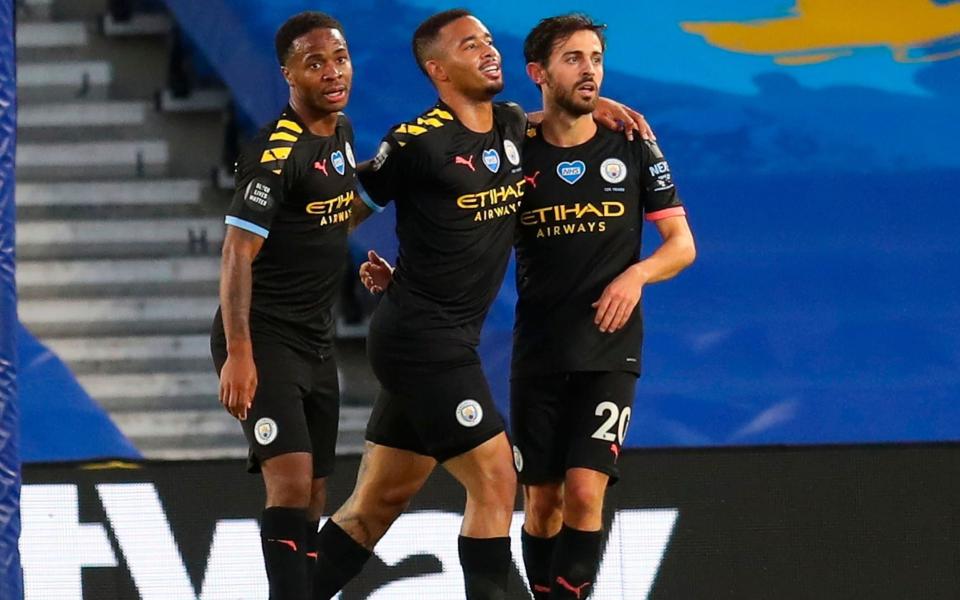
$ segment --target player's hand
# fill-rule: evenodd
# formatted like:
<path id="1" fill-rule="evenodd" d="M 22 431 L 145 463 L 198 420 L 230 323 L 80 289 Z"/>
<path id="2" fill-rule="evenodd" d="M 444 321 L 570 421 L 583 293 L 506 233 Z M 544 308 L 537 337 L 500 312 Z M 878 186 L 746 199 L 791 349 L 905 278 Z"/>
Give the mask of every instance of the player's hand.
<path id="1" fill-rule="evenodd" d="M 602 333 L 612 333 L 622 328 L 628 321 L 632 315 L 641 297 L 643 286 L 645 282 L 643 274 L 637 268 L 631 267 L 626 270 L 609 284 L 604 290 L 600 298 L 591 305 L 596 311 L 594 322 Z"/>
<path id="2" fill-rule="evenodd" d="M 393 269 L 389 263 L 371 249 L 368 253 L 368 261 L 363 263 L 360 267 L 359 274 L 362 283 L 370 293 L 379 294 L 386 290 L 392 281 Z"/>
<path id="3" fill-rule="evenodd" d="M 615 131 L 623 131 L 628 140 L 633 140 L 635 131 L 639 134 L 643 140 L 656 140 L 656 136 L 642 114 L 620 103 L 601 96 L 593 113 L 594 119 L 602 126 Z"/>
<path id="4" fill-rule="evenodd" d="M 254 394 L 258 383 L 256 367 L 252 356 L 248 353 L 230 353 L 221 370 L 220 377 L 219 397 L 221 403 L 231 415 L 240 420 L 246 420 L 248 411 L 252 407 Z"/>

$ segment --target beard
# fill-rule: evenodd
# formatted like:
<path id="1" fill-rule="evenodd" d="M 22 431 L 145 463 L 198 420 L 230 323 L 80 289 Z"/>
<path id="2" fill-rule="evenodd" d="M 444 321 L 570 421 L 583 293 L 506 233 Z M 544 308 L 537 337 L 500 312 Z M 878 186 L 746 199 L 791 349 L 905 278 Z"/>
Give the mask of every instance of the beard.
<path id="1" fill-rule="evenodd" d="M 558 90 L 555 99 L 556 104 L 562 109 L 572 115 L 576 116 L 580 116 L 592 113 L 595 109 L 599 99 L 599 86 L 591 99 L 584 100 L 576 88 L 586 82 L 580 81 L 569 89 L 565 90 Z"/>

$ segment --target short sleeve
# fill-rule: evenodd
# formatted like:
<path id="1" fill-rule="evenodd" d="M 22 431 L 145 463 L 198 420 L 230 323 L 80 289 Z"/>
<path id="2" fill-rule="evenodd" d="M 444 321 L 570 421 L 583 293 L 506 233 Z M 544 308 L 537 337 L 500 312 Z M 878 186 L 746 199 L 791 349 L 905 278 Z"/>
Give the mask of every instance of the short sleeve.
<path id="1" fill-rule="evenodd" d="M 235 179 L 235 192 L 226 214 L 225 223 L 263 237 L 267 238 L 275 215 L 282 199 L 282 165 L 278 165 L 276 159 L 271 159 L 269 164 L 261 164 L 261 157 L 270 154 L 270 150 L 254 144 L 242 153 L 238 161 Z"/>
<path id="2" fill-rule="evenodd" d="M 403 147 L 408 141 L 403 139 L 394 130 L 383 138 L 373 159 L 368 168 L 358 172 L 358 178 L 362 188 L 361 195 L 365 203 L 373 210 L 377 212 L 382 211 L 390 202 L 396 198 L 409 174 L 405 172 Z"/>
<path id="3" fill-rule="evenodd" d="M 530 125 L 525 111 L 519 104 L 512 102 L 506 102 L 502 104 L 505 108 L 513 117 L 519 125 L 519 130 L 525 133 Z"/>
<path id="4" fill-rule="evenodd" d="M 643 205 L 644 213 L 646 221 L 654 221 L 675 216 L 684 216 L 686 212 L 677 194 L 669 164 L 655 141 L 649 140 L 641 140 L 637 143 L 641 152 L 638 157 L 641 183 L 643 190 Z"/>

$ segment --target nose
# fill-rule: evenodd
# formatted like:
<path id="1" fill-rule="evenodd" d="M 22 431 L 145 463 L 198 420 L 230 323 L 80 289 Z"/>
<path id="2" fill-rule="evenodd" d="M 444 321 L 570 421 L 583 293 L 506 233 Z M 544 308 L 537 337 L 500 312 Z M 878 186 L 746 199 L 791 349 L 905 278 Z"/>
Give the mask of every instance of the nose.
<path id="1" fill-rule="evenodd" d="M 327 64 L 323 71 L 323 79 L 333 80 L 338 79 L 342 77 L 342 71 L 339 66 L 332 62 Z"/>

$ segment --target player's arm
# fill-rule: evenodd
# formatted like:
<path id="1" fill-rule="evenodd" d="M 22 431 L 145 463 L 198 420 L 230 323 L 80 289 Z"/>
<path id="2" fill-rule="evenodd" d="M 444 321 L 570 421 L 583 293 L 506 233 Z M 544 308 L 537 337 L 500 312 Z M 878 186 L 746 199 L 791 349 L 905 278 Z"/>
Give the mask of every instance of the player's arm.
<path id="1" fill-rule="evenodd" d="M 635 131 L 639 133 L 642 139 L 656 140 L 656 137 L 643 114 L 636 111 L 625 105 L 608 98 L 600 97 L 593 113 L 594 120 L 603 127 L 615 131 L 623 131 L 628 140 L 633 140 Z M 543 121 L 543 111 L 526 112 L 527 126 L 537 126 Z"/>
<path id="2" fill-rule="evenodd" d="M 648 257 L 632 265 L 612 281 L 604 290 L 600 298 L 592 306 L 596 308 L 595 323 L 602 332 L 613 332 L 623 327 L 632 315 L 642 295 L 643 287 L 647 284 L 665 281 L 675 276 L 694 261 L 696 252 L 694 240 L 685 215 L 665 217 L 654 222 L 662 241 L 661 245 Z"/>
<path id="3" fill-rule="evenodd" d="M 359 181 L 361 174 L 366 178 L 372 170 L 374 158 L 357 164 L 357 173 L 358 177 L 357 192 L 351 204 L 351 216 L 348 227 L 348 230 L 351 234 L 358 226 L 375 212 L 380 212 L 383 208 L 375 204 Z"/>
<path id="4" fill-rule="evenodd" d="M 219 392 L 220 400 L 230 414 L 239 419 L 244 420 L 252 403 L 257 384 L 257 374 L 254 362 L 249 320 L 252 291 L 252 263 L 265 241 L 261 236 L 228 224 L 222 252 L 220 288 L 219 292 L 222 317 L 227 346 L 227 359 L 221 371 Z"/>
<path id="5" fill-rule="evenodd" d="M 292 146 L 293 142 L 281 141 L 254 142 L 242 151 L 237 165 L 236 189 L 225 218 L 227 229 L 222 251 L 221 276 L 219 292 L 222 318 L 227 345 L 227 359 L 221 370 L 219 394 L 221 402 L 231 415 L 243 421 L 252 404 L 257 385 L 257 374 L 254 362 L 249 321 L 252 291 L 252 264 L 268 236 L 283 196 L 283 171 L 286 159 L 278 159 L 274 151 L 281 145 Z"/>
<path id="6" fill-rule="evenodd" d="M 651 128 L 642 114 L 625 105 L 608 98 L 600 97 L 593 113 L 594 120 L 605 128 L 616 131 L 623 131 L 628 140 L 634 140 L 634 132 L 639 133 L 641 138 L 647 140 L 655 140 L 656 138 Z"/>

